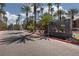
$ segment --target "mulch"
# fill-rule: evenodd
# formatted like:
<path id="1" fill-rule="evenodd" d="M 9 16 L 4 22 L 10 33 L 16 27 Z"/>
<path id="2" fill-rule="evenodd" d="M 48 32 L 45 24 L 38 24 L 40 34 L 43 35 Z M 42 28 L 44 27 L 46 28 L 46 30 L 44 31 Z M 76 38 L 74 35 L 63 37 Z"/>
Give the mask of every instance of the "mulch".
<path id="1" fill-rule="evenodd" d="M 53 37 L 51 38 L 52 37 L 48 37 L 49 39 L 49 41 L 57 40 L 63 42 L 72 44 L 79 45 L 79 42 L 77 42 L 66 40 L 61 39 Z M 79 31 L 77 32 L 78 31 L 72 33 L 79 34 Z M 40 35 L 40 33 L 36 33 L 34 34 Z"/>

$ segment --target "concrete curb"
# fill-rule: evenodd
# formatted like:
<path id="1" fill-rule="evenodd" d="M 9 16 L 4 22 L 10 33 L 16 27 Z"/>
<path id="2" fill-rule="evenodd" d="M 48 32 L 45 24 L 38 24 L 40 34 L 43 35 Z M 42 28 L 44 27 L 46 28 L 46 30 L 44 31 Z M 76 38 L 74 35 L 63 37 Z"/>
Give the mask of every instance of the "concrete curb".
<path id="1" fill-rule="evenodd" d="M 57 40 L 63 42 L 72 44 L 79 45 L 79 42 L 74 42 L 66 40 L 59 39 L 57 38 L 53 38 L 49 37 L 49 41 L 53 40 Z"/>
<path id="2" fill-rule="evenodd" d="M 72 44 L 79 45 L 79 42 L 75 42 L 67 40 L 59 39 L 60 38 L 56 38 L 52 37 L 54 38 L 48 37 L 49 41 L 53 40 L 57 40 L 63 42 Z M 41 34 L 35 33 L 36 35 L 40 35 Z"/>

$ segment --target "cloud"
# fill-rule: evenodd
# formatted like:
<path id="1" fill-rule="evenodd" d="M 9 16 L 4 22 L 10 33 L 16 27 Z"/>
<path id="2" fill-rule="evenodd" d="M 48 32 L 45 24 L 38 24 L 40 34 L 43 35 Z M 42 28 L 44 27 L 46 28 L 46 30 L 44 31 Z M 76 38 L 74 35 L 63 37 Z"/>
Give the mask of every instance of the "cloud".
<path id="1" fill-rule="evenodd" d="M 18 15 L 10 13 L 9 11 L 6 11 L 6 15 L 8 19 L 8 24 L 12 23 L 15 24 L 16 22 L 16 18 L 17 20 Z M 24 13 L 20 13 L 21 17 L 21 20 L 20 22 L 21 24 L 26 17 L 26 14 Z M 33 7 L 32 5 L 31 10 L 32 11 L 28 14 L 28 18 L 30 16 L 34 16 L 33 11 L 34 13 Z M 46 7 L 48 6 L 44 7 L 44 9 L 43 13 L 49 12 L 48 11 L 48 7 Z M 54 8 L 53 14 L 54 13 L 57 11 L 57 7 L 54 5 L 51 7 Z M 64 10 L 66 12 L 68 11 L 66 10 L 61 6 L 60 5 L 59 9 Z M 37 10 L 40 10 L 40 8 L 37 8 Z"/>
<path id="2" fill-rule="evenodd" d="M 45 7 L 43 11 L 43 13 L 49 12 L 48 11 L 48 7 Z"/>
<path id="3" fill-rule="evenodd" d="M 54 5 L 51 7 L 54 8 L 53 14 L 54 13 L 57 11 L 57 7 Z M 44 13 L 48 12 L 48 8 L 47 5 L 44 9 Z M 63 10 L 67 12 L 67 10 L 66 10 L 61 6 L 58 8 L 61 10 Z"/>
<path id="4" fill-rule="evenodd" d="M 51 7 L 54 8 L 54 11 L 57 11 L 57 7 L 54 5 Z"/>
<path id="5" fill-rule="evenodd" d="M 30 16 L 34 16 L 33 11 L 34 13 L 33 7 L 32 5 L 31 10 L 32 11 L 28 14 L 28 18 Z M 43 13 L 49 12 L 48 11 L 48 6 L 44 7 Z M 54 8 L 53 14 L 54 13 L 57 11 L 57 7 L 54 5 L 51 7 Z M 66 12 L 68 11 L 66 10 L 61 6 L 59 8 L 60 10 L 64 10 Z M 22 17 L 26 18 L 24 17 L 26 16 L 25 13 L 20 13 Z M 40 8 L 37 8 L 37 10 L 40 10 Z"/>
<path id="6" fill-rule="evenodd" d="M 6 12 L 6 16 L 8 19 L 8 24 L 12 23 L 15 24 L 16 22 L 16 20 L 18 16 L 14 14 L 12 14 L 7 11 Z"/>
<path id="7" fill-rule="evenodd" d="M 26 14 L 24 13 L 20 13 L 21 17 L 25 19 L 26 18 Z M 28 12 L 28 17 L 31 16 L 33 16 L 33 13 L 31 11 L 29 14 Z"/>
<path id="8" fill-rule="evenodd" d="M 34 12 L 34 8 L 35 7 L 31 6 L 31 12 Z"/>

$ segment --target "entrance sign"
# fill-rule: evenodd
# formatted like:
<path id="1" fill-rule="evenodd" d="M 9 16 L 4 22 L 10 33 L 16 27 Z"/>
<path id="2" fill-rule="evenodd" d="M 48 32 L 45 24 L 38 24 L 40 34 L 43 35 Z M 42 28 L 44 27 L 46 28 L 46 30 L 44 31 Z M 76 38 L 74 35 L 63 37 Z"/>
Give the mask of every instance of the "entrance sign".
<path id="1" fill-rule="evenodd" d="M 71 34 L 71 20 L 69 19 L 65 19 L 64 22 L 65 28 L 65 32 L 69 34 Z"/>

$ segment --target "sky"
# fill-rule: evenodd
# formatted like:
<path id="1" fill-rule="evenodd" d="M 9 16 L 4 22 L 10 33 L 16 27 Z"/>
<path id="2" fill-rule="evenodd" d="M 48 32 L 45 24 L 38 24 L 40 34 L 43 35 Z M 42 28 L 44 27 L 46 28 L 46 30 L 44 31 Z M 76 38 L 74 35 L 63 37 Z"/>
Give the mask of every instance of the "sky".
<path id="1" fill-rule="evenodd" d="M 22 3 L 6 3 L 5 10 L 7 14 L 8 20 L 9 25 L 10 23 L 14 23 L 14 25 L 18 16 L 16 15 L 21 14 L 22 16 L 21 20 L 22 19 L 23 20 L 25 18 L 25 14 L 22 13 L 21 8 L 23 5 Z M 61 3 L 60 8 L 66 10 L 71 8 L 75 8 L 79 9 L 79 3 Z M 45 11 L 43 12 L 47 11 L 47 7 L 45 5 L 44 8 L 45 6 Z M 54 7 L 55 11 L 57 9 L 55 5 Z M 30 15 L 31 15 L 31 14 L 30 13 Z M 21 21 L 21 22 L 22 22 L 23 21 Z"/>
<path id="2" fill-rule="evenodd" d="M 21 8 L 23 4 L 17 3 L 7 3 L 5 8 L 7 12 L 8 10 L 10 13 L 19 14 L 21 12 Z M 74 8 L 78 8 L 79 10 L 79 3 L 61 3 L 61 6 L 65 9 Z"/>
<path id="3" fill-rule="evenodd" d="M 5 9 L 5 10 L 10 12 L 10 13 L 18 15 L 21 11 L 21 8 L 23 4 L 17 3 L 7 3 Z"/>

